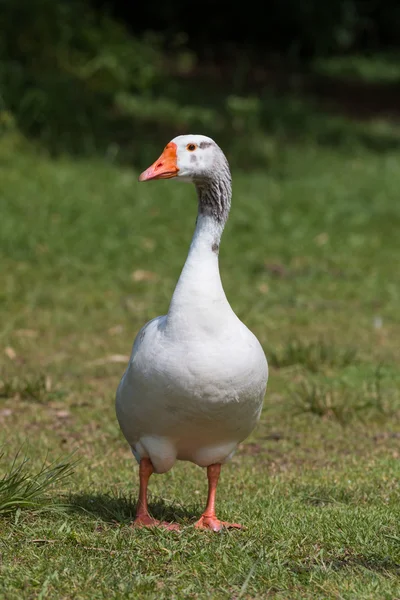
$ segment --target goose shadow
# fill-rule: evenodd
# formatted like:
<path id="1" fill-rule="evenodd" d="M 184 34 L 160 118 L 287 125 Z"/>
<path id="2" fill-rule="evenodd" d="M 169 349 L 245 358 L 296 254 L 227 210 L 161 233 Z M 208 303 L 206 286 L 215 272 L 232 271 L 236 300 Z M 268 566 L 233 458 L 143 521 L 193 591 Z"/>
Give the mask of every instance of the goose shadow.
<path id="1" fill-rule="evenodd" d="M 90 516 L 97 520 L 101 520 L 108 523 L 129 524 L 135 519 L 137 498 L 122 496 L 116 496 L 109 494 L 104 494 L 77 493 L 69 495 L 69 503 L 72 509 Z M 202 511 L 199 507 L 193 506 L 185 508 L 177 504 L 166 503 L 162 498 L 155 498 L 149 504 L 149 513 L 158 520 L 185 525 L 193 524 L 199 517 Z"/>

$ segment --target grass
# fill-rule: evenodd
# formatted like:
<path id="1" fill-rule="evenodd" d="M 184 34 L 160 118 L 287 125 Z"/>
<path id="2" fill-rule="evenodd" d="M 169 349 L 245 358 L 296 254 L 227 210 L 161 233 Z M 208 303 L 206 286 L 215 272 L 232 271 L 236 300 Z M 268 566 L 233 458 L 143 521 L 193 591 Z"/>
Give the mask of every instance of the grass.
<path id="1" fill-rule="evenodd" d="M 269 364 L 275 367 L 280 368 L 295 365 L 303 365 L 312 372 L 317 372 L 326 365 L 330 366 L 345 367 L 355 362 L 357 352 L 355 348 L 344 348 L 335 346 L 332 342 L 328 343 L 323 339 L 316 341 L 298 339 L 292 338 L 282 348 L 276 349 L 272 348 L 268 350 Z"/>
<path id="2" fill-rule="evenodd" d="M 46 492 L 53 486 L 60 483 L 72 473 L 72 464 L 67 462 L 56 462 L 49 464 L 43 464 L 37 472 L 31 472 L 29 468 L 29 459 L 25 457 L 20 460 L 18 456 L 13 460 L 9 472 L 7 469 L 0 482 L 0 517 L 22 509 L 38 510 L 63 508 L 62 506 L 55 504 L 46 496 Z M 0 459 L 8 468 L 8 463 L 4 454 L 1 454 Z"/>
<path id="3" fill-rule="evenodd" d="M 400 397 L 397 389 L 392 389 L 390 393 L 382 374 L 377 370 L 375 377 L 365 383 L 350 386 L 341 380 L 326 380 L 318 381 L 305 379 L 301 382 L 296 382 L 294 389 L 295 406 L 302 412 L 310 413 L 321 417 L 336 418 L 344 427 L 355 418 L 364 420 L 379 419 L 379 417 L 395 416 L 400 404 Z M 389 375 L 389 383 L 391 378 Z"/>
<path id="4" fill-rule="evenodd" d="M 195 531 L 192 525 L 205 505 L 206 473 L 191 464 L 178 464 L 169 474 L 151 479 L 151 509 L 157 517 L 180 521 L 181 533 L 130 529 L 138 487 L 136 466 L 118 428 L 114 413 L 114 394 L 135 334 L 146 320 L 165 312 L 187 251 L 196 217 L 194 191 L 173 181 L 139 186 L 135 172 L 96 161 L 50 160 L 31 151 L 16 138 L 4 137 L 0 143 L 1 194 L 0 199 L 0 306 L 3 317 L 0 329 L 0 443 L 10 459 L 23 446 L 33 473 L 40 471 L 46 453 L 52 459 L 75 452 L 79 460 L 73 476 L 55 483 L 46 498 L 71 505 L 69 513 L 20 510 L 0 518 L 0 596 L 8 599 L 33 598 L 165 598 L 390 599 L 400 597 L 399 396 L 399 286 L 397 261 L 400 206 L 398 201 L 400 152 L 388 149 L 383 153 L 302 145 L 284 146 L 269 167 L 249 173 L 234 172 L 234 204 L 219 255 L 225 291 L 235 311 L 258 336 L 271 360 L 270 379 L 261 424 L 223 470 L 218 499 L 221 518 L 243 522 L 247 531 L 211 535 Z M 0 468 L 10 473 L 10 461 Z"/>

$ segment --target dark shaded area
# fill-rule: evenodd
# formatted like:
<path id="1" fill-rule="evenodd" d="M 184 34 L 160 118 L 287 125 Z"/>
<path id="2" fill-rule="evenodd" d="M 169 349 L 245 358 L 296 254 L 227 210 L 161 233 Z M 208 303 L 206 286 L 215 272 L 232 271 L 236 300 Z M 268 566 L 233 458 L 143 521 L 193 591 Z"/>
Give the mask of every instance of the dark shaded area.
<path id="1" fill-rule="evenodd" d="M 248 51 L 297 59 L 306 59 L 318 55 L 326 55 L 349 51 L 366 51 L 375 52 L 399 47 L 400 5 L 394 0 L 371 0 L 367 2 L 360 0 L 331 0 L 325 3 L 315 0 L 300 3 L 296 0 L 270 0 L 262 3 L 251 1 L 244 4 L 222 0 L 216 3 L 211 0 L 203 0 L 200 5 L 189 5 L 183 0 L 178 0 L 168 3 L 156 0 L 150 3 L 129 3 L 122 0 L 92 0 L 93 6 L 100 10 L 106 10 L 125 23 L 133 33 L 140 34 L 144 31 L 151 30 L 164 33 L 171 42 L 175 37 L 184 33 L 190 46 L 204 58 L 214 56 L 222 51 L 228 57 L 238 50 L 238 45 Z"/>
<path id="2" fill-rule="evenodd" d="M 113 496 L 106 494 L 74 494 L 69 497 L 68 501 L 71 506 L 92 516 L 96 519 L 100 519 L 109 523 L 120 523 L 129 524 L 134 520 L 136 509 L 136 499 L 122 496 Z M 162 521 L 182 523 L 185 520 L 187 525 L 191 521 L 198 520 L 201 510 L 196 511 L 193 507 L 188 509 L 179 506 L 166 504 L 161 498 L 149 502 L 149 511 L 152 516 Z"/>

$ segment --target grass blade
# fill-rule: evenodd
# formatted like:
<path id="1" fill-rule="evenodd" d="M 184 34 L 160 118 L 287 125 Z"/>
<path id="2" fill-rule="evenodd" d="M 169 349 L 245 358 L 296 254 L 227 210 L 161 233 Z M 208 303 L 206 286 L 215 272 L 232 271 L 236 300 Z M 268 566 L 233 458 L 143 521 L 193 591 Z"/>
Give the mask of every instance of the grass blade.
<path id="1" fill-rule="evenodd" d="M 44 461 L 40 469 L 35 471 L 30 468 L 30 460 L 26 457 L 19 459 L 18 453 L 13 460 L 11 465 L 0 480 L 0 516 L 15 512 L 18 509 L 29 509 L 33 510 L 53 507 L 54 508 L 59 508 L 64 505 L 55 503 L 53 499 L 47 494 L 50 488 L 68 478 L 73 472 L 76 462 L 60 461 L 55 461 L 49 464 Z M 5 461 L 5 455 L 3 452 L 0 456 L 0 464 Z"/>

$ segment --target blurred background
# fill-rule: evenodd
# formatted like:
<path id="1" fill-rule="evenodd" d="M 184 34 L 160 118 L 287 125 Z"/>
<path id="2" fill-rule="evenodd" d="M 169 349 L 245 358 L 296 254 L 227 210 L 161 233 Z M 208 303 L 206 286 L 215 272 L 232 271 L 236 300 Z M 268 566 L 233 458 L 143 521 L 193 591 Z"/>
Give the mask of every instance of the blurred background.
<path id="1" fill-rule="evenodd" d="M 190 6 L 185 2 L 136 2 L 92 0 L 3 0 L 0 15 L 0 126 L 2 133 L 13 128 L 52 154 L 67 153 L 101 156 L 111 161 L 144 162 L 154 157 L 151 142 L 172 138 L 177 133 L 193 131 L 206 132 L 229 146 L 229 159 L 242 168 L 266 167 L 277 156 L 281 144 L 304 139 L 327 145 L 360 145 L 384 149 L 399 143 L 400 71 L 400 5 L 394 0 L 333 0 L 329 2 L 284 0 L 256 3 L 238 4 L 204 1 L 198 6 Z"/>

